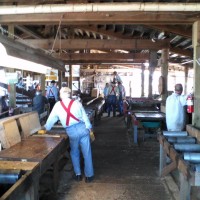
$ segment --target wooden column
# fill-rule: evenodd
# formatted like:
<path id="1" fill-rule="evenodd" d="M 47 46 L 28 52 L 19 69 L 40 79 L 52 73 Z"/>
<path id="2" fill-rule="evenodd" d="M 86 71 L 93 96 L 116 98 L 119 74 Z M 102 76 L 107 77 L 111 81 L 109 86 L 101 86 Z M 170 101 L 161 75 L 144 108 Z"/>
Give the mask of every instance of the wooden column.
<path id="1" fill-rule="evenodd" d="M 71 90 L 72 90 L 72 86 L 73 76 L 72 78 L 73 73 L 72 69 L 72 65 L 69 65 L 69 81 L 68 85 Z M 71 95 L 73 95 L 72 92 Z"/>
<path id="2" fill-rule="evenodd" d="M 194 95 L 195 99 L 194 104 L 194 110 L 192 124 L 193 125 L 196 127 L 200 128 L 200 92 L 199 87 L 200 81 L 199 76 L 200 78 L 200 66 L 197 62 L 198 58 L 200 60 L 200 25 L 200 21 L 198 21 L 193 24 L 193 38 L 192 36 L 193 42 L 193 50 L 194 54 L 193 56 L 194 78 Z"/>
<path id="3" fill-rule="evenodd" d="M 9 105 L 10 107 L 15 108 L 16 106 L 16 86 L 14 82 L 10 82 L 9 85 Z M 13 36 L 14 34 L 14 25 L 9 25 L 8 28 L 9 35 L 7 35 L 11 38 L 15 37 Z M 9 68 L 9 71 L 10 73 L 14 73 L 15 72 L 13 68 Z"/>
<path id="4" fill-rule="evenodd" d="M 142 65 L 141 70 L 141 97 L 144 97 L 144 73 L 145 67 L 146 66 Z"/>
<path id="5" fill-rule="evenodd" d="M 157 53 L 156 51 L 152 51 L 150 52 L 149 65 L 149 88 L 148 93 L 149 91 L 148 96 L 150 98 L 152 98 L 153 88 L 152 89 L 153 76 L 155 69 L 155 68 L 157 65 Z"/>
<path id="6" fill-rule="evenodd" d="M 185 75 L 185 89 L 184 87 L 185 94 L 188 94 L 187 88 L 188 78 L 188 66 L 186 65 L 184 69 Z"/>
<path id="7" fill-rule="evenodd" d="M 169 53 L 169 49 L 164 49 L 162 50 L 161 65 L 161 74 L 163 77 L 164 82 L 163 83 L 163 92 L 161 96 L 162 100 L 166 100 L 166 99 L 168 95 L 168 77 L 167 79 L 168 75 L 168 63 Z"/>
<path id="8" fill-rule="evenodd" d="M 45 74 L 41 74 L 40 77 L 40 83 L 42 92 L 45 96 Z"/>

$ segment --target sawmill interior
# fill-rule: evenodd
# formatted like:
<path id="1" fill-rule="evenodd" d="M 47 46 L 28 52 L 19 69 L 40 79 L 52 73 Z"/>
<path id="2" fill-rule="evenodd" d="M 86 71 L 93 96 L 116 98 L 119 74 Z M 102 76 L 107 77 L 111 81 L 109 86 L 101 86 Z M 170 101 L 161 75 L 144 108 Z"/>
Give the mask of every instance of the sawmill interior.
<path id="1" fill-rule="evenodd" d="M 30 0 L 0 0 L 0 143 L 0 200 L 73 200 L 78 199 L 105 200 L 109 199 L 164 200 L 196 200 L 200 199 L 199 187 L 200 183 L 199 175 L 200 171 L 200 88 L 200 4 L 198 0 Z M 50 89 L 53 83 L 57 91 L 67 87 L 70 91 L 70 98 L 80 103 L 83 107 L 92 126 L 90 138 L 94 171 L 92 178 L 84 177 L 84 155 L 81 154 L 81 179 L 74 178 L 74 169 L 72 157 L 72 146 L 70 135 L 59 119 L 50 130 L 45 130 L 48 120 L 51 116 Z M 167 125 L 167 98 L 174 94 L 174 88 L 175 84 L 182 84 L 185 98 L 184 113 L 184 128 L 178 131 L 169 129 Z M 41 113 L 35 109 L 35 98 L 38 94 L 47 99 Z M 124 90 L 124 97 L 120 98 L 120 94 L 112 93 L 117 98 L 112 106 L 109 100 L 114 87 L 119 88 L 122 83 Z M 110 92 L 105 92 L 106 84 L 111 88 Z M 55 100 L 61 102 L 61 92 Z M 170 113 L 175 115 L 176 109 Z"/>

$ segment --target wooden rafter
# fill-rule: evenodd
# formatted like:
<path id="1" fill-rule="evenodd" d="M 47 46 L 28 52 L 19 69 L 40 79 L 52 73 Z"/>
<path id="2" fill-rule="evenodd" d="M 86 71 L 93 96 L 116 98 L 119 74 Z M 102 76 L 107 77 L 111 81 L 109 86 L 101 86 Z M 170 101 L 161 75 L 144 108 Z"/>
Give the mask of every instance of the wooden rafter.
<path id="1" fill-rule="evenodd" d="M 150 24 L 159 25 L 170 24 L 174 25 L 181 24 L 191 24 L 197 20 L 198 20 L 198 16 L 194 17 L 190 15 L 190 12 L 185 13 L 175 12 L 117 12 L 119 13 L 113 12 L 109 12 L 103 13 L 98 12 L 94 13 L 79 13 L 47 14 L 23 14 L 13 15 L 4 15 L 0 16 L 0 23 L 3 24 L 18 24 L 31 25 L 38 24 L 45 25 L 47 24 L 58 25 L 61 19 L 62 24 L 75 25 L 101 24 L 146 24 L 146 25 Z"/>

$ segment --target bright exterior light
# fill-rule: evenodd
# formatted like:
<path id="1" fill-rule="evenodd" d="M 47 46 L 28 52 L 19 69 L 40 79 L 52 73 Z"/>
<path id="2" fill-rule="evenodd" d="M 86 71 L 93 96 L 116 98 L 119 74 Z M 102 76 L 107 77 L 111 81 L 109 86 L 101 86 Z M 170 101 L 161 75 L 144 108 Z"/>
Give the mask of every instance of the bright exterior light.
<path id="1" fill-rule="evenodd" d="M 47 70 L 52 68 L 43 65 L 29 61 L 15 57 L 8 55 L 6 51 L 6 49 L 0 42 L 0 66 L 11 68 L 19 69 L 28 71 L 35 72 L 39 73 L 46 74 Z"/>
<path id="2" fill-rule="evenodd" d="M 147 62 L 145 62 L 144 65 L 145 67 L 149 67 L 149 63 Z"/>

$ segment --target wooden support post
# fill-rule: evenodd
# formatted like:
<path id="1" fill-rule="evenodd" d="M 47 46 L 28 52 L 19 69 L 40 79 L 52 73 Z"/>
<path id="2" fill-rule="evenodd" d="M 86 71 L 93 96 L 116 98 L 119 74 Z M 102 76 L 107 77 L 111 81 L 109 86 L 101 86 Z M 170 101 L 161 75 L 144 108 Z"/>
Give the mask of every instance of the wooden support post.
<path id="1" fill-rule="evenodd" d="M 160 159 L 159 166 L 159 174 L 160 178 L 162 175 L 162 171 L 163 169 L 166 165 L 166 156 L 167 156 L 165 151 L 164 150 L 163 146 L 164 145 L 160 144 L 160 157 L 159 161 Z"/>
<path id="2" fill-rule="evenodd" d="M 193 57 L 194 63 L 193 61 L 194 71 L 194 94 L 195 98 L 194 107 L 194 112 L 192 122 L 192 124 L 196 127 L 200 128 L 200 105 L 199 107 L 200 101 L 200 92 L 199 87 L 200 81 L 199 76 L 200 78 L 200 65 L 196 62 L 200 57 L 200 21 L 198 21 L 193 24 L 193 38 L 192 36 L 193 42 L 193 47 L 194 53 Z"/>
<path id="3" fill-rule="evenodd" d="M 180 174 L 180 200 L 190 200 L 190 197 L 191 187 L 189 182 L 181 172 L 180 172 L 179 176 Z"/>

